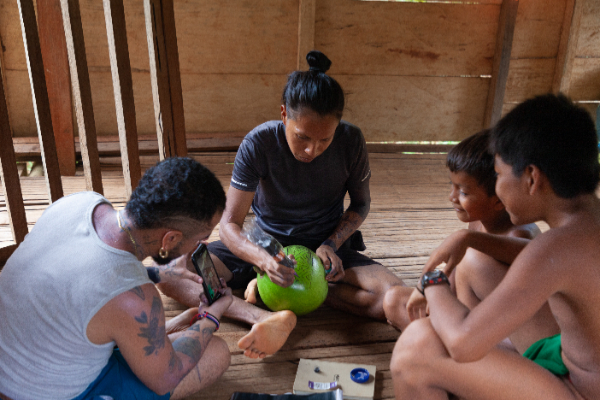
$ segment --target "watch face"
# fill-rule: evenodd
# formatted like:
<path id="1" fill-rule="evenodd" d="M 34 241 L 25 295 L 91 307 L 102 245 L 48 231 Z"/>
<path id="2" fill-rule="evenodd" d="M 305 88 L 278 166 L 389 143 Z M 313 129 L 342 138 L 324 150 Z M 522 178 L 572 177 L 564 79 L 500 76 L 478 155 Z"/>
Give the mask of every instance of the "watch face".
<path id="1" fill-rule="evenodd" d="M 424 290 L 427 286 L 440 284 L 443 283 L 449 283 L 448 278 L 442 270 L 434 270 L 424 274 L 421 281 L 421 286 Z"/>

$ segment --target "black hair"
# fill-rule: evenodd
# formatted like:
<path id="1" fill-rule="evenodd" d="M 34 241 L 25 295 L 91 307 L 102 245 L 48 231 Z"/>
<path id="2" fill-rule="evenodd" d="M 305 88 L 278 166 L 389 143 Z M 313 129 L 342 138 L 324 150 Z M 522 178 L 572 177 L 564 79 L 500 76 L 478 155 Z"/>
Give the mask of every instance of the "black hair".
<path id="1" fill-rule="evenodd" d="M 282 102 L 285 106 L 291 119 L 295 119 L 296 113 L 300 112 L 304 109 L 309 109 L 321 116 L 335 115 L 338 119 L 342 118 L 345 103 L 343 90 L 337 81 L 326 74 L 331 65 L 331 61 L 324 54 L 319 51 L 313 50 L 308 53 L 306 57 L 309 67 L 309 71 L 294 71 L 289 76 L 282 95 Z"/>
<path id="2" fill-rule="evenodd" d="M 209 223 L 216 213 L 225 210 L 225 194 L 220 182 L 210 170 L 191 158 L 172 157 L 165 159 L 146 171 L 127 203 L 125 208 L 136 229 L 150 229 L 162 227 L 173 227 L 175 219 L 190 219 L 200 223 Z"/>
<path id="3" fill-rule="evenodd" d="M 564 95 L 546 94 L 523 102 L 502 118 L 492 130 L 491 134 L 490 151 L 500 156 L 504 162 L 512 166 L 513 174 L 520 176 L 528 165 L 535 165 L 546 175 L 556 195 L 563 198 L 572 198 L 580 194 L 594 193 L 600 179 L 600 166 L 598 160 L 598 141 L 593 121 L 586 110 L 577 106 Z"/>
<path id="4" fill-rule="evenodd" d="M 446 166 L 452 173 L 464 172 L 475 178 L 478 184 L 484 188 L 489 196 L 495 195 L 496 174 L 494 168 L 494 156 L 488 151 L 488 147 L 490 134 L 490 130 L 483 130 L 463 140 L 451 149 L 447 156 Z"/>

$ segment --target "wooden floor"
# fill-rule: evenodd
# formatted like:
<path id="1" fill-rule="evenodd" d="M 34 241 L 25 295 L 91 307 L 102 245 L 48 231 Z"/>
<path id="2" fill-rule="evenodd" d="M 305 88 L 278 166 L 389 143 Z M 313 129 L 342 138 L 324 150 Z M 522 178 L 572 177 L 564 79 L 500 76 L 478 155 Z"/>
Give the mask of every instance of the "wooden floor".
<path id="1" fill-rule="evenodd" d="M 413 286 L 428 255 L 448 234 L 466 226 L 457 219 L 448 202 L 449 178 L 445 170 L 445 154 L 370 153 L 372 174 L 371 185 L 372 202 L 370 214 L 361 228 L 367 247 L 366 253 L 389 268 L 409 285 Z M 306 316 L 299 317 L 297 326 L 282 349 L 275 355 L 259 361 L 246 358 L 237 347 L 236 342 L 250 330 L 246 325 L 225 319 L 217 335 L 227 340 L 232 356 L 231 366 L 221 379 L 209 390 L 190 397 L 189 399 L 228 400 L 233 392 L 240 391 L 281 394 L 291 391 L 299 359 L 304 358 L 377 365 L 375 399 L 393 399 L 393 391 L 389 365 L 392 350 L 399 333 L 386 324 L 345 314 L 325 306 Z M 21 178 L 30 229 L 47 205 L 45 182 L 42 178 Z M 126 201 L 119 158 L 105 158 L 103 162 L 104 195 L 117 207 L 122 207 Z M 210 168 L 227 189 L 233 165 L 234 153 L 193 153 L 193 157 Z M 11 244 L 12 240 L 3 195 L 0 195 L 0 247 Z M 83 177 L 63 177 L 65 195 L 85 189 Z M 185 307 L 165 297 L 164 302 L 168 318 L 178 314 Z M 157 162 L 157 156 L 142 156 L 142 164 L 146 168 Z M 209 240 L 217 240 L 218 226 Z"/>

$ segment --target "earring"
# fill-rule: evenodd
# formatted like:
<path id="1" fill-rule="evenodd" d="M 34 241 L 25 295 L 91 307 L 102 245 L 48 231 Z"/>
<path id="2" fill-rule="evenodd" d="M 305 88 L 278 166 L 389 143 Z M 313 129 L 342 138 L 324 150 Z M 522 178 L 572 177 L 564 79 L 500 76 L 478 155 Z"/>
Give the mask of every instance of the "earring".
<path id="1" fill-rule="evenodd" d="M 169 254 L 168 250 L 165 250 L 162 246 L 159 251 L 159 255 L 162 259 L 166 259 L 167 258 Z"/>

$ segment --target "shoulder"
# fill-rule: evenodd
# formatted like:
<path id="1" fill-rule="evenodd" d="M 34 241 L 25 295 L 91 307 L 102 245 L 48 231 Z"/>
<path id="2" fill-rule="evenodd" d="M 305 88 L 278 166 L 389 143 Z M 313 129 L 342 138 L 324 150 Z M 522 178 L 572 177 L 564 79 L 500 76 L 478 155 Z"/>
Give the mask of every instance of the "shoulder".
<path id="1" fill-rule="evenodd" d="M 507 236 L 512 237 L 528 239 L 533 239 L 542 232 L 534 222 L 530 224 L 522 225 L 515 226 L 508 231 Z"/>
<path id="2" fill-rule="evenodd" d="M 335 133 L 348 139 L 353 139 L 358 141 L 363 140 L 364 142 L 364 137 L 362 132 L 360 128 L 355 125 L 344 120 L 341 120 Z"/>

